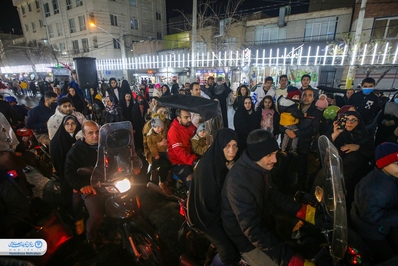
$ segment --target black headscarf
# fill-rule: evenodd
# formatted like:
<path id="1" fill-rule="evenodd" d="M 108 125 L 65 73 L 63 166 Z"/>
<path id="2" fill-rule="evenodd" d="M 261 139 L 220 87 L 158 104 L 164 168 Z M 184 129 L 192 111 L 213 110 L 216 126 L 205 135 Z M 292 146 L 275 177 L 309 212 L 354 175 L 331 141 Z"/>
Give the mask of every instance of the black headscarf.
<path id="1" fill-rule="evenodd" d="M 191 184 L 188 205 L 190 218 L 197 228 L 209 227 L 213 223 L 220 222 L 221 206 L 221 192 L 225 178 L 229 170 L 226 165 L 227 161 L 223 150 L 232 139 L 238 142 L 238 136 L 236 132 L 229 128 L 225 128 L 218 131 L 215 140 L 199 162 L 194 174 Z M 235 162 L 239 155 L 238 151 L 234 159 Z"/>
<path id="2" fill-rule="evenodd" d="M 79 95 L 75 88 L 71 87 L 70 86 L 69 90 L 71 89 L 75 90 L 75 95 L 73 96 L 69 93 L 68 92 L 67 96 L 71 101 L 72 104 L 75 109 L 75 111 L 79 112 L 85 115 L 87 114 L 86 103 L 83 98 Z"/>
<path id="3" fill-rule="evenodd" d="M 361 116 L 357 111 L 349 111 L 345 113 L 348 116 L 355 116 L 358 120 L 358 125 L 351 131 L 347 131 L 345 128 L 340 134 L 337 138 L 334 143 L 338 149 L 346 144 L 357 144 L 362 145 L 368 142 L 370 138 L 370 137 L 365 125 Z"/>
<path id="4" fill-rule="evenodd" d="M 64 164 L 66 159 L 66 155 L 72 146 L 76 141 L 75 137 L 77 133 L 81 130 L 81 126 L 79 122 L 75 116 L 71 115 L 68 115 L 63 118 L 62 122 L 50 143 L 50 153 L 52 162 L 55 169 L 58 175 L 63 179 L 64 171 Z M 73 119 L 76 124 L 76 130 L 72 135 L 66 131 L 64 125 L 68 119 Z"/>
<path id="5" fill-rule="evenodd" d="M 163 84 L 161 88 L 162 92 L 162 96 L 172 95 L 171 94 L 170 89 L 168 85 L 166 84 L 164 84 L 164 86 Z M 163 87 L 166 87 L 167 88 L 166 92 L 163 92 Z"/>

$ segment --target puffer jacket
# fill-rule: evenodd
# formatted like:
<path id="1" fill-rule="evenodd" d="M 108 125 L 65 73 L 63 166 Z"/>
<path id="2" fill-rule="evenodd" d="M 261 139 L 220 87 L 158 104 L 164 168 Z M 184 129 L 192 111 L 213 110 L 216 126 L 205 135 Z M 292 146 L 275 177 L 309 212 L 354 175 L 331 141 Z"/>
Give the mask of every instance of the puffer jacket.
<path id="1" fill-rule="evenodd" d="M 281 96 L 278 100 L 278 110 L 280 114 L 280 125 L 285 127 L 288 126 L 295 125 L 299 123 L 299 119 L 303 118 L 304 116 L 300 109 L 300 104 L 290 99 L 285 98 Z"/>
<path id="2" fill-rule="evenodd" d="M 352 206 L 351 213 L 352 222 L 354 223 L 355 227 L 362 237 L 373 240 L 383 240 L 390 232 L 391 227 L 398 225 L 398 179 L 385 173 L 381 170 L 375 167 L 373 171 L 366 176 L 356 185 L 355 192 L 355 200 Z"/>

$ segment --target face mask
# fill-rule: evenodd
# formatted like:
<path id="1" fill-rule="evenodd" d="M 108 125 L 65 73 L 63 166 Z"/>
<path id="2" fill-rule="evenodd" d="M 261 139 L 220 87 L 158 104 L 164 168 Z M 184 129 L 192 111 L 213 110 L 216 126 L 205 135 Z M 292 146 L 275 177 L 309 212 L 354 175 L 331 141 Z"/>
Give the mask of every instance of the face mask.
<path id="1" fill-rule="evenodd" d="M 363 94 L 368 95 L 372 92 L 374 88 L 362 88 L 362 90 Z"/>
<path id="2" fill-rule="evenodd" d="M 394 102 L 398 104 L 398 98 L 394 98 Z"/>

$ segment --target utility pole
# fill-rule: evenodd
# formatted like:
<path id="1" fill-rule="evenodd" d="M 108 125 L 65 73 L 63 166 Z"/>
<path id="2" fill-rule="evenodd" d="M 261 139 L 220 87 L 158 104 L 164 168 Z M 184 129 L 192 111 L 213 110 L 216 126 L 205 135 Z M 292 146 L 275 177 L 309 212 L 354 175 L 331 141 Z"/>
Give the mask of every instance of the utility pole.
<path id="1" fill-rule="evenodd" d="M 196 64 L 195 58 L 196 48 L 197 26 L 197 0 L 193 0 L 193 4 L 192 21 L 191 41 L 191 78 L 192 82 L 196 82 L 196 68 L 195 70 Z"/>
<path id="2" fill-rule="evenodd" d="M 361 37 L 365 12 L 366 8 L 367 0 L 362 0 L 360 9 L 357 21 L 355 34 L 353 44 L 353 48 L 357 44 L 357 48 L 352 55 L 352 59 L 357 57 L 357 52 L 359 48 L 359 44 Z M 353 80 L 354 80 L 357 68 L 355 65 L 350 65 L 348 71 L 346 79 L 346 84 L 345 88 L 348 89 L 352 87 Z"/>

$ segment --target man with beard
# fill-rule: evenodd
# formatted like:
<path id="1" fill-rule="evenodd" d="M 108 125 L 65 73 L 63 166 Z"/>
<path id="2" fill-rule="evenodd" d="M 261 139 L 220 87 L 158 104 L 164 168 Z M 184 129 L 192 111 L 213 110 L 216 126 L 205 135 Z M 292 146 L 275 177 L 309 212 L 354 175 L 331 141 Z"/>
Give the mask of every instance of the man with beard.
<path id="1" fill-rule="evenodd" d="M 49 119 L 47 124 L 48 130 L 49 139 L 51 140 L 57 131 L 62 122 L 63 118 L 67 115 L 72 115 L 76 117 L 81 125 L 83 125 L 83 124 L 86 120 L 85 116 L 81 113 L 73 110 L 73 107 L 71 101 L 68 97 L 63 97 L 58 100 L 58 106 L 55 111 L 55 112 Z"/>
<path id="2" fill-rule="evenodd" d="M 26 127 L 30 129 L 34 130 L 34 134 L 38 142 L 48 145 L 50 144 L 50 140 L 48 134 L 47 123 L 49 119 L 55 112 L 57 101 L 57 94 L 52 91 L 47 91 L 44 95 L 44 97 L 40 100 L 39 104 L 28 112 Z"/>
<path id="3" fill-rule="evenodd" d="M 185 110 L 177 109 L 176 112 L 176 117 L 172 123 L 168 132 L 167 138 L 169 159 L 173 166 L 172 171 L 184 182 L 185 186 L 189 189 L 190 182 L 192 178 L 193 171 L 194 165 L 196 165 L 198 159 L 196 155 L 192 153 L 191 141 L 189 140 L 196 134 L 196 127 L 192 124 L 191 119 L 191 113 Z"/>

